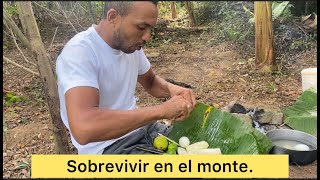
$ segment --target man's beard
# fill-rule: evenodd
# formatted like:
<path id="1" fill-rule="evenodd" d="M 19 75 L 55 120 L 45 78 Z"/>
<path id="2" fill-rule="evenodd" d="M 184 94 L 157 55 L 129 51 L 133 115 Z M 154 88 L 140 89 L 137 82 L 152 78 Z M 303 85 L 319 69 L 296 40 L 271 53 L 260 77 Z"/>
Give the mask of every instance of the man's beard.
<path id="1" fill-rule="evenodd" d="M 125 46 L 124 38 L 121 38 L 120 33 L 120 28 L 114 32 L 113 37 L 113 41 L 115 45 L 115 49 L 123 51 L 125 53 L 129 54 L 135 52 L 135 50 L 131 50 L 126 47 Z"/>

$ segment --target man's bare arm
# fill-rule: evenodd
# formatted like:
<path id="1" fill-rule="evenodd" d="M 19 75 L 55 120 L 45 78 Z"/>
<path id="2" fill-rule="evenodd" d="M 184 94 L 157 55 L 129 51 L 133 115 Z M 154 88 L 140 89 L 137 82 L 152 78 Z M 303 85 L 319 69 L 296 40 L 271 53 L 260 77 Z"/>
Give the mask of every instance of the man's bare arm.
<path id="1" fill-rule="evenodd" d="M 97 89 L 90 87 L 76 87 L 67 91 L 65 95 L 67 111 L 70 129 L 78 143 L 83 145 L 92 142 L 103 141 L 120 137 L 137 128 L 153 122 L 160 119 L 171 119 L 180 116 L 187 116 L 187 111 L 186 107 L 188 102 L 184 100 L 182 96 L 178 96 L 160 105 L 159 105 L 131 110 L 113 110 L 105 108 L 99 108 L 99 92 Z"/>
<path id="2" fill-rule="evenodd" d="M 195 98 L 192 91 L 189 89 L 184 88 L 173 84 L 166 81 L 162 78 L 161 77 L 156 75 L 152 69 L 151 67 L 145 74 L 141 75 L 139 75 L 138 80 L 138 81 L 144 88 L 148 93 L 155 97 L 171 97 L 177 95 L 181 95 L 191 104 L 192 108 L 191 110 L 193 109 L 196 103 Z"/>
<path id="3" fill-rule="evenodd" d="M 141 75 L 139 75 L 138 80 L 138 81 L 144 88 L 148 93 L 155 97 L 160 98 L 167 97 L 171 97 L 170 91 L 169 90 L 169 86 L 174 85 L 166 81 L 162 78 L 156 75 L 152 69 L 151 67 L 145 74 Z"/>

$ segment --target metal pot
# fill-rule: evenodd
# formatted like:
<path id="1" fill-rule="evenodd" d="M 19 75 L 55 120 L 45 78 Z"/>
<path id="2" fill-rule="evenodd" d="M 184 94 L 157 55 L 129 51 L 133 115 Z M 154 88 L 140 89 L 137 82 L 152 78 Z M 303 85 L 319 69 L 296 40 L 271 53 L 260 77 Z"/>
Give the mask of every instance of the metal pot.
<path id="1" fill-rule="evenodd" d="M 288 129 L 276 129 L 271 131 L 267 132 L 266 136 L 274 143 L 275 141 L 284 140 L 295 141 L 306 145 L 310 147 L 310 149 L 308 150 L 295 150 L 279 146 L 274 144 L 273 148 L 270 150 L 270 154 L 288 154 L 289 156 L 289 163 L 295 163 L 299 165 L 305 165 L 309 164 L 313 162 L 317 159 L 317 139 L 316 137 L 301 131 L 294 130 Z"/>

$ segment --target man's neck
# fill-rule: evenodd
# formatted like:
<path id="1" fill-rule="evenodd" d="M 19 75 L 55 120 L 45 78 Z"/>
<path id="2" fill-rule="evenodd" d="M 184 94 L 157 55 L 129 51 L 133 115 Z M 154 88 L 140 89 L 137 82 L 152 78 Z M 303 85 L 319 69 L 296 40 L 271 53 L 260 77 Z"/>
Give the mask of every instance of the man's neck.
<path id="1" fill-rule="evenodd" d="M 114 48 L 112 41 L 112 32 L 110 27 L 109 29 L 110 25 L 105 24 L 105 21 L 104 23 L 102 19 L 100 22 L 95 28 L 100 37 L 112 48 Z"/>

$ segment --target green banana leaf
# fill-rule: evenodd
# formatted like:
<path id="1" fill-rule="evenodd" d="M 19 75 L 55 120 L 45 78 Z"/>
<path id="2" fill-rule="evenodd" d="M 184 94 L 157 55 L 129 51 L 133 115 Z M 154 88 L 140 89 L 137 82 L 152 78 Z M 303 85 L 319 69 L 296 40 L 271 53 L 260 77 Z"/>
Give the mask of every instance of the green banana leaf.
<path id="1" fill-rule="evenodd" d="M 298 99 L 295 104 L 289 107 L 283 109 L 282 112 L 284 113 L 285 117 L 284 123 L 294 129 L 308 133 L 313 135 L 317 135 L 317 94 L 313 89 L 309 89 L 305 91 L 304 91 L 300 97 Z"/>
<path id="2" fill-rule="evenodd" d="M 170 138 L 176 141 L 179 141 L 179 137 L 186 136 L 190 139 L 191 143 L 193 143 L 201 141 L 205 141 L 209 143 L 209 148 L 220 148 L 222 154 L 268 154 L 272 147 L 272 143 L 266 136 L 255 129 L 251 126 L 230 113 L 220 111 L 220 110 L 206 104 L 198 103 L 195 108 L 191 114 L 185 121 L 175 122 L 172 130 L 168 136 Z"/>

